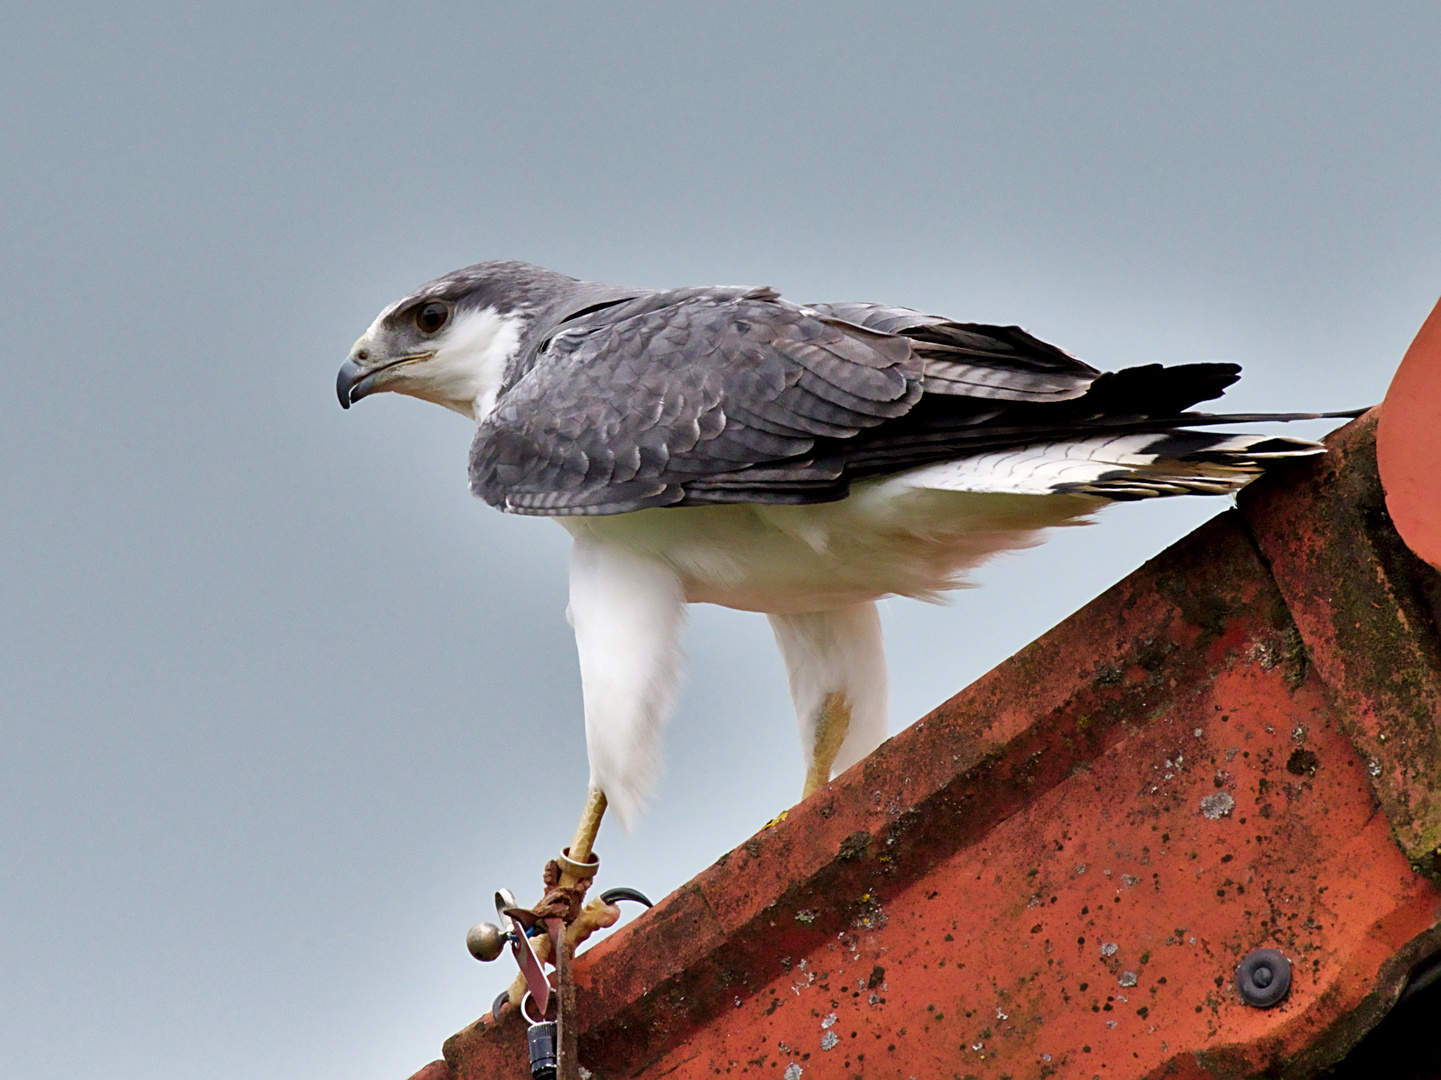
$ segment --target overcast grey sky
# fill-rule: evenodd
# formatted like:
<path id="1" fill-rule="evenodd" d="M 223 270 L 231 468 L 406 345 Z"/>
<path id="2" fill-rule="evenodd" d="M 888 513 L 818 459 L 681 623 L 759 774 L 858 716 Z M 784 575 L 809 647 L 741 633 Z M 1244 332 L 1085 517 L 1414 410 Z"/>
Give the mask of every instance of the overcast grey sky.
<path id="1" fill-rule="evenodd" d="M 510 973 L 470 961 L 462 937 L 500 884 L 532 894 L 539 863 L 569 837 L 586 779 L 574 649 L 564 619 L 566 536 L 551 522 L 503 517 L 466 494 L 467 422 L 421 402 L 385 395 L 343 414 L 333 396 L 334 370 L 379 308 L 433 275 L 485 258 L 523 258 L 583 277 L 657 285 L 774 284 L 796 300 L 882 299 L 979 321 L 1015 321 L 1099 366 L 1234 359 L 1247 375 L 1227 399 L 1243 409 L 1337 409 L 1374 403 L 1441 286 L 1441 6 L 1418 4 L 505 4 L 290 3 L 6 4 L 0 46 L 0 341 L 0 1073 L 7 1077 L 404 1079 L 486 1007 Z M 669 772 L 636 835 L 603 829 L 604 881 L 665 894 L 796 799 L 802 770 L 781 668 L 762 617 L 700 608 L 688 638 L 692 672 L 668 740 Z M 1124 508 L 992 567 L 948 608 L 887 602 L 896 728 L 912 721 L 1222 506 L 1196 499 Z"/>

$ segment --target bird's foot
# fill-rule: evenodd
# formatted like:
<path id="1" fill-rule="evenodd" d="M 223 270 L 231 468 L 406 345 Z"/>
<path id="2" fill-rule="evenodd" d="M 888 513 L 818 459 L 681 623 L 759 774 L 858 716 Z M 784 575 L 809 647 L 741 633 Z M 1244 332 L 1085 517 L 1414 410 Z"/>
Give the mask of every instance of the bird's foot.
<path id="1" fill-rule="evenodd" d="M 810 763 L 803 788 L 802 798 L 807 797 L 829 782 L 833 765 L 850 728 L 851 716 L 851 704 L 843 692 L 832 692 L 825 695 L 816 718 Z"/>
<path id="2" fill-rule="evenodd" d="M 576 916 L 565 928 L 565 942 L 572 953 L 598 930 L 613 926 L 620 918 L 619 904 L 609 903 L 598 897 L 587 902 L 580 907 Z M 542 964 L 552 962 L 552 939 L 547 935 L 538 935 L 531 940 L 535 953 Z M 509 988 L 508 997 L 511 1004 L 519 1008 L 527 988 L 523 975 L 518 975 Z"/>
<path id="3" fill-rule="evenodd" d="M 543 871 L 543 883 L 546 889 L 542 899 L 529 909 L 515 907 L 504 909 L 504 914 L 517 921 L 527 930 L 550 919 L 560 919 L 568 925 L 574 922 L 581 912 L 584 899 L 599 865 L 599 860 L 593 857 L 588 864 L 576 864 L 563 853 L 561 859 L 548 861 Z"/>
<path id="4" fill-rule="evenodd" d="M 542 875 L 545 892 L 541 900 L 530 909 L 508 908 L 503 912 L 526 930 L 556 919 L 564 924 L 564 942 L 570 954 L 597 930 L 613 925 L 619 919 L 619 907 L 600 898 L 587 903 L 584 898 L 599 869 L 599 860 L 592 850 L 606 807 L 606 797 L 600 789 L 591 786 L 572 844 L 563 850 L 559 858 L 547 861 Z M 532 939 L 533 949 L 539 962 L 555 964 L 554 944 L 549 934 L 541 934 Z M 519 1006 L 526 990 L 523 974 L 512 983 L 509 993 L 511 1004 Z"/>

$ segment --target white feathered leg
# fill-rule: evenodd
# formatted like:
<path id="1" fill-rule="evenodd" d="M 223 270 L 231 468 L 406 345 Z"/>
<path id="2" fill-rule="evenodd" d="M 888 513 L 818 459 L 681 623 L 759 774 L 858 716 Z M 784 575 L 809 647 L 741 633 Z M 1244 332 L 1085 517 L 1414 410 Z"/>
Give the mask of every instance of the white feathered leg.
<path id="1" fill-rule="evenodd" d="M 572 551 L 569 617 L 575 632 L 581 670 L 587 743 L 592 788 L 600 790 L 628 830 L 640 813 L 651 790 L 659 765 L 658 743 L 661 729 L 672 707 L 683 660 L 680 638 L 685 624 L 686 604 L 682 588 L 674 573 L 658 562 L 584 536 L 577 538 Z"/>
<path id="2" fill-rule="evenodd" d="M 807 772 L 803 795 L 809 794 L 870 753 L 886 738 L 888 723 L 888 687 L 880 618 L 874 601 L 816 613 L 768 616 L 785 662 L 799 725 Z"/>

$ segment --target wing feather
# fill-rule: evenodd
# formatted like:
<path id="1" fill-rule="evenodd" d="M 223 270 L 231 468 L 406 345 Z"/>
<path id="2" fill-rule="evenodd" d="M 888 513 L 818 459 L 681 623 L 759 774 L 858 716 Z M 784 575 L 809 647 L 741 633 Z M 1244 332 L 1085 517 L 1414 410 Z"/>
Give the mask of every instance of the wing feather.
<path id="1" fill-rule="evenodd" d="M 573 318 L 538 349 L 534 363 L 503 395 L 478 432 L 471 463 L 472 488 L 488 501 L 516 511 L 606 513 L 683 501 L 687 482 L 712 475 L 738 475 L 772 461 L 795 462 L 822 440 L 843 440 L 905 413 L 920 397 L 924 365 L 907 340 L 806 313 L 767 290 L 715 289 L 647 295 Z"/>
<path id="2" fill-rule="evenodd" d="M 800 503 L 841 499 L 855 480 L 925 470 L 934 483 L 975 484 L 986 467 L 1005 477 L 1027 468 L 1033 481 L 1119 498 L 1225 487 L 1254 472 L 1268 445 L 1281 457 L 1297 453 L 1289 442 L 1229 444 L 1222 438 L 1177 429 L 1238 420 L 1184 411 L 1193 404 L 1219 395 L 1240 370 L 1230 364 L 1148 365 L 1106 375 L 1016 327 L 960 323 L 906 309 L 869 304 L 792 305 L 768 289 L 715 289 L 645 293 L 572 312 L 536 340 L 477 433 L 471 455 L 471 490 L 506 511 L 539 514 L 612 514 L 659 506 L 731 502 Z M 1180 475 L 1106 458 L 1112 445 L 1168 452 L 1189 463 Z M 1084 462 L 1069 457 L 1072 444 L 1089 446 Z M 982 458 L 986 461 L 962 468 L 954 462 Z"/>

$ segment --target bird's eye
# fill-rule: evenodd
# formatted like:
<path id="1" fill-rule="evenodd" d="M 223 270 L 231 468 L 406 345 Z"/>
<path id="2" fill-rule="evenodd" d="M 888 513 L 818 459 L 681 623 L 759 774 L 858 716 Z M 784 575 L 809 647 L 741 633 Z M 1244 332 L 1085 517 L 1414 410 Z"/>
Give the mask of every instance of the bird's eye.
<path id="1" fill-rule="evenodd" d="M 447 322 L 450 314 L 449 306 L 436 300 L 425 304 L 418 309 L 415 317 L 417 326 L 423 333 L 433 334 L 439 331 Z"/>

